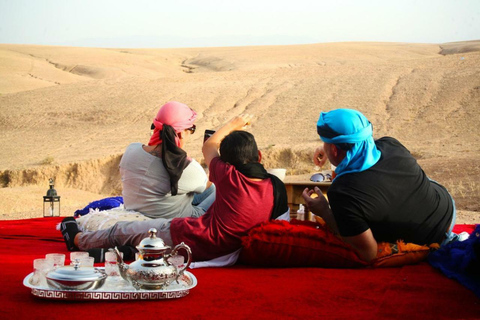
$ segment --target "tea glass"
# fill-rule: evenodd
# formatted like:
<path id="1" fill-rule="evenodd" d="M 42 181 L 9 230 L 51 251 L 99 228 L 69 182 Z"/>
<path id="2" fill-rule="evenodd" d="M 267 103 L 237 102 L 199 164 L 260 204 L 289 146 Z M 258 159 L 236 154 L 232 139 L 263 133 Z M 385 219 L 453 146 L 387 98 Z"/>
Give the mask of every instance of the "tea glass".
<path id="1" fill-rule="evenodd" d="M 52 261 L 44 258 L 39 258 L 41 259 L 34 259 L 33 262 L 34 271 L 31 279 L 31 283 L 34 285 L 39 286 L 45 286 L 47 285 L 46 280 L 46 274 L 51 270 L 53 270 L 54 266 Z"/>
<path id="2" fill-rule="evenodd" d="M 94 257 L 93 257 L 87 256 L 89 257 L 83 257 L 79 259 L 78 259 L 80 268 L 81 267 L 94 267 Z"/>
<path id="3" fill-rule="evenodd" d="M 105 253 L 105 271 L 108 277 L 109 276 L 118 276 L 120 275 L 119 268 L 117 262 L 117 257 L 116 253 L 112 251 L 109 251 Z M 120 253 L 122 258 L 123 258 L 123 253 Z"/>
<path id="4" fill-rule="evenodd" d="M 48 253 L 50 254 L 46 254 L 45 258 L 48 260 L 52 261 L 53 265 L 54 268 L 61 267 L 63 267 L 65 262 L 65 254 L 55 253 Z"/>
<path id="5" fill-rule="evenodd" d="M 183 268 L 184 266 L 185 259 L 183 255 L 174 255 L 170 257 L 169 256 L 168 260 L 170 263 L 178 268 Z"/>
<path id="6" fill-rule="evenodd" d="M 72 266 L 76 259 L 77 260 L 79 261 L 84 258 L 88 258 L 89 257 L 89 253 L 87 252 L 79 251 L 75 251 L 70 253 L 70 258 L 71 264 Z"/>

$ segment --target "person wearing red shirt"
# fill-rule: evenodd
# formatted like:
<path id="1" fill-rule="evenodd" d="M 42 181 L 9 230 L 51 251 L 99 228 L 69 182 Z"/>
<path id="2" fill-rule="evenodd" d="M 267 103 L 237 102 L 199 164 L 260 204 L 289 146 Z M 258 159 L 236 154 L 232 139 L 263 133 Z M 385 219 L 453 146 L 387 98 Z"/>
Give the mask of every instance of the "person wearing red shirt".
<path id="1" fill-rule="evenodd" d="M 244 115 L 235 117 L 217 131 L 204 143 L 202 151 L 210 173 L 210 179 L 216 186 L 216 200 L 203 216 L 192 217 L 129 222 L 120 222 L 108 229 L 90 232 L 81 232 L 73 218 L 65 218 L 61 225 L 61 230 L 68 248 L 83 250 L 95 248 L 111 248 L 117 246 L 134 246 L 147 236 L 149 228 L 156 228 L 158 237 L 162 238 L 166 245 L 173 246 L 183 242 L 192 248 L 193 261 L 204 261 L 220 257 L 234 252 L 241 248 L 241 238 L 247 235 L 249 230 L 263 222 L 283 216 L 288 212 L 287 198 L 284 184 L 277 177 L 267 173 L 260 163 L 261 155 L 253 135 L 243 130 L 251 121 L 252 115 Z"/>

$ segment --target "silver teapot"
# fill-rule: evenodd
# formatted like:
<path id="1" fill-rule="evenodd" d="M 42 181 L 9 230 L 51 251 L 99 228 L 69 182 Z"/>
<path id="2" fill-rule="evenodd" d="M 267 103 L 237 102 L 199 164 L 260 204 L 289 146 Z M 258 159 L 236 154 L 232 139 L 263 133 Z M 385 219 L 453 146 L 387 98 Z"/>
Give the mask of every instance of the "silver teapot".
<path id="1" fill-rule="evenodd" d="M 171 283 L 179 278 L 191 263 L 191 251 L 190 247 L 182 242 L 178 245 L 169 253 L 171 247 L 166 245 L 162 239 L 156 237 L 157 230 L 153 228 L 149 230 L 149 237 L 143 239 L 137 247 L 139 251 L 138 259 L 129 265 L 124 262 L 118 249 L 115 247 L 120 274 L 124 279 L 131 283 L 134 288 L 139 289 L 156 290 L 165 288 Z M 178 267 L 170 262 L 169 258 L 177 254 L 180 249 L 185 249 L 188 255 L 187 261 L 182 268 Z"/>

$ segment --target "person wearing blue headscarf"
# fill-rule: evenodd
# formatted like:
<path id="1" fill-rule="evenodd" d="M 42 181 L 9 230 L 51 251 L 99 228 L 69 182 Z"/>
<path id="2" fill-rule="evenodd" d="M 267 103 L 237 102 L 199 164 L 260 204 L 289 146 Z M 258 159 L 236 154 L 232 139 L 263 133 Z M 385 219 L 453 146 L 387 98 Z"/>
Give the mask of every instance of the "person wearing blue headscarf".
<path id="1" fill-rule="evenodd" d="M 391 137 L 384 137 L 375 141 L 373 137 L 373 126 L 361 112 L 351 109 L 337 109 L 327 112 L 322 112 L 317 123 L 317 131 L 324 146 L 315 150 L 314 161 L 318 166 L 324 164 L 327 159 L 335 166 L 336 176 L 327 192 L 328 201 L 318 187 L 313 190 L 305 189 L 303 195 L 308 209 L 325 220 L 332 231 L 340 235 L 343 240 L 351 245 L 364 261 L 372 261 L 377 255 L 377 242 L 394 242 L 401 240 L 421 245 L 435 243 L 445 243 L 453 237 L 451 231 L 455 222 L 455 203 L 446 189 L 435 181 L 430 180 L 407 149 L 397 140 Z M 312 199 L 314 193 L 319 196 Z"/>
<path id="2" fill-rule="evenodd" d="M 324 142 L 331 145 L 348 144 L 353 145 L 346 151 L 345 156 L 341 162 L 336 167 L 335 172 L 337 176 L 349 173 L 365 171 L 374 165 L 380 158 L 381 153 L 376 147 L 373 137 L 373 129 L 372 125 L 365 116 L 356 110 L 348 109 L 338 109 L 328 113 L 322 112 L 317 123 L 317 131 Z M 336 133 L 342 133 L 339 135 L 333 135 L 328 132 L 329 129 Z"/>

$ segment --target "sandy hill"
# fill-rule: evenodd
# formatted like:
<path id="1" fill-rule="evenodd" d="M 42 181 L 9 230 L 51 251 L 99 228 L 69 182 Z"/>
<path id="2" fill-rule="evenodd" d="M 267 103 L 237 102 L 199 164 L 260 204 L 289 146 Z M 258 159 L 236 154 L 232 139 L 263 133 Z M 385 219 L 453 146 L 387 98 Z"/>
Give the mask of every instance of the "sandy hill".
<path id="1" fill-rule="evenodd" d="M 314 126 L 320 112 L 340 107 L 358 108 L 374 123 L 375 136 L 395 136 L 410 149 L 430 177 L 446 185 L 454 196 L 460 209 L 475 212 L 480 211 L 479 160 L 480 41 L 443 44 L 373 43 L 338 43 L 286 46 L 170 49 L 102 49 L 0 44 L 0 186 L 0 218 L 41 215 L 42 197 L 48 188 L 48 177 L 56 178 L 56 188 L 62 197 L 63 213 L 68 214 L 94 200 L 121 193 L 118 171 L 118 162 L 125 147 L 132 142 L 147 142 L 150 134 L 150 123 L 159 106 L 170 100 L 178 100 L 191 106 L 199 115 L 197 124 L 198 132 L 187 144 L 187 152 L 200 161 L 203 129 L 214 129 L 234 115 L 247 112 L 256 116 L 250 130 L 256 137 L 267 167 L 287 167 L 289 179 L 303 179 L 315 171 L 310 157 L 313 149 L 320 143 Z"/>

